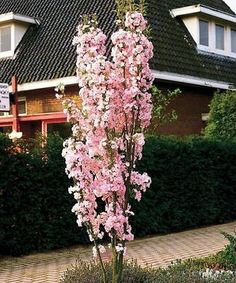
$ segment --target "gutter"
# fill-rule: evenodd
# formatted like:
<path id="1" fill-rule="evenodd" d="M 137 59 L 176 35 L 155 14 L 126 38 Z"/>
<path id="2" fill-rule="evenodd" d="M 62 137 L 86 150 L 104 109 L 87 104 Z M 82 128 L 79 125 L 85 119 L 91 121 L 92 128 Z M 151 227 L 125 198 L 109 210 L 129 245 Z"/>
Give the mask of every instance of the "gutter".
<path id="1" fill-rule="evenodd" d="M 163 72 L 155 70 L 152 70 L 152 71 L 154 75 L 155 79 L 159 80 L 182 83 L 195 86 L 199 86 L 211 88 L 226 90 L 231 89 L 233 88 L 232 84 L 220 81 L 218 81 L 197 77 L 187 75 L 183 75 L 175 73 L 167 72 Z"/>
<path id="2" fill-rule="evenodd" d="M 183 75 L 175 73 L 158 71 L 156 70 L 152 70 L 153 76 L 154 74 L 155 79 L 164 81 L 182 83 L 189 85 L 196 86 L 208 87 L 210 88 L 226 90 L 235 88 L 232 84 L 225 82 L 212 80 L 199 77 L 196 77 L 187 75 Z M 72 76 L 68 77 L 60 78 L 49 80 L 45 80 L 36 82 L 32 82 L 20 84 L 18 86 L 18 92 L 31 91 L 41 89 L 51 88 L 55 88 L 57 86 L 61 83 L 65 85 L 76 85 L 78 84 L 78 80 L 76 76 Z M 10 86 L 8 91 L 12 92 L 12 86 Z"/>

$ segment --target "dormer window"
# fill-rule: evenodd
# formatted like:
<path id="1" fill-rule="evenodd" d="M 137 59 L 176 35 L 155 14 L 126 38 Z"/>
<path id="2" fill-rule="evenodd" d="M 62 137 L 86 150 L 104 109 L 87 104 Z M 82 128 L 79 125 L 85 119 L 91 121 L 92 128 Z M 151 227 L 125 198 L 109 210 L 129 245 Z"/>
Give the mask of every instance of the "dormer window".
<path id="1" fill-rule="evenodd" d="M 205 51 L 203 52 L 213 53 L 236 58 L 236 15 L 232 14 L 228 14 L 199 4 L 198 5 L 189 6 L 170 10 L 172 17 L 182 17 L 183 22 L 193 38 L 196 43 L 196 46 L 199 51 Z"/>
<path id="2" fill-rule="evenodd" d="M 14 54 L 16 47 L 17 47 L 28 28 L 31 24 L 38 24 L 40 23 L 36 20 L 30 17 L 12 13 L 6 13 L 8 14 L 4 14 L 0 15 L 0 59 L 6 57 L 12 57 Z"/>
<path id="3" fill-rule="evenodd" d="M 201 20 L 199 21 L 199 25 L 200 35 L 199 33 L 200 40 L 200 44 L 204 46 L 209 46 L 209 23 L 207 21 Z"/>
<path id="4" fill-rule="evenodd" d="M 225 43 L 224 45 L 225 37 L 225 27 L 221 25 L 215 25 L 215 31 L 216 45 L 216 49 L 223 50 L 225 49 Z"/>
<path id="5" fill-rule="evenodd" d="M 231 29 L 231 52 L 236 53 L 236 30 Z"/>

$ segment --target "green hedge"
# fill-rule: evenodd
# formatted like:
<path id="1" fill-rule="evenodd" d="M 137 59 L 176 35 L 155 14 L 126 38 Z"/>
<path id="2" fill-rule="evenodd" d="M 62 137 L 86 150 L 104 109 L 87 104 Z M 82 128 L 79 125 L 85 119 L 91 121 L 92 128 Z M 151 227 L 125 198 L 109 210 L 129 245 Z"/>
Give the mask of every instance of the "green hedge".
<path id="1" fill-rule="evenodd" d="M 163 233 L 175 231 L 217 223 L 221 223 L 232 220 L 236 218 L 236 145 L 211 141 L 200 138 L 194 138 L 186 140 L 178 140 L 170 138 L 161 138 L 151 137 L 147 140 L 143 158 L 139 165 L 139 169 L 148 172 L 152 179 L 152 188 L 146 192 L 142 202 L 134 205 L 136 215 L 134 221 L 135 232 L 139 235 L 143 235 L 162 232 Z"/>
<path id="2" fill-rule="evenodd" d="M 8 143 L 6 150 L 0 149 L 0 218 L 0 253 L 18 255 L 40 250 L 47 250 L 75 244 L 79 242 L 88 242 L 86 234 L 78 230 L 75 217 L 71 212 L 74 201 L 67 191 L 69 184 L 64 167 L 64 160 L 61 156 L 62 144 L 62 140 L 56 136 L 52 136 L 48 141 L 47 146 L 42 150 L 37 150 L 38 146 L 34 148 L 26 146 L 25 152 L 21 153 L 13 153 Z M 4 146 L 3 137 L 0 146 Z"/>
<path id="3" fill-rule="evenodd" d="M 236 219 L 236 144 L 226 144 L 195 138 L 191 140 L 179 141 L 174 139 L 149 137 L 146 144 L 143 159 L 138 166 L 140 170 L 147 171 L 152 178 L 152 187 L 145 194 L 141 202 L 133 204 L 136 215 L 132 220 L 135 236 L 142 236 L 147 234 L 171 232 L 210 224 L 221 223 Z M 0 253 L 16 255 L 24 254 L 34 251 L 45 250 L 67 246 L 79 243 L 87 243 L 88 239 L 85 232 L 77 227 L 75 217 L 70 211 L 75 201 L 68 193 L 67 189 L 70 184 L 64 172 L 64 161 L 61 156 L 62 140 L 56 136 L 49 137 L 47 146 L 42 149 L 33 142 L 29 145 L 24 145 L 25 150 L 21 153 L 15 149 L 9 140 L 0 135 Z"/>

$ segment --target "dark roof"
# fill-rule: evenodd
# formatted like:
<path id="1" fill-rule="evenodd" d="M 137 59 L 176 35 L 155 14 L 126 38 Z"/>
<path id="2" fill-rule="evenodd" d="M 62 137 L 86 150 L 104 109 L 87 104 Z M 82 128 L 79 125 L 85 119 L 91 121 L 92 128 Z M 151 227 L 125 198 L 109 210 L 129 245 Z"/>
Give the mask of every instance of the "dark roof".
<path id="1" fill-rule="evenodd" d="M 46 80 L 75 75 L 75 61 L 76 59 L 75 50 L 71 43 L 76 31 L 76 27 L 82 14 L 96 13 L 100 21 L 100 25 L 109 36 L 115 28 L 114 22 L 115 16 L 114 9 L 115 7 L 114 0 L 36 0 L 1 0 L 0 5 L 0 14 L 11 12 L 38 18 L 41 22 L 40 26 L 31 26 L 26 33 L 18 47 L 14 59 L 0 59 L 0 82 L 9 82 L 12 75 L 16 74 L 20 83 L 35 81 Z M 197 4 L 201 4 L 227 13 L 234 14 L 226 4 L 220 0 L 148 0 L 148 15 L 152 30 L 152 38 L 155 49 L 155 55 L 151 65 L 153 69 L 170 72 L 201 77 L 216 80 L 228 82 L 236 84 L 236 59 L 204 53 L 199 54 L 196 48 L 193 40 L 180 20 L 172 18 L 168 10 L 172 9 Z"/>

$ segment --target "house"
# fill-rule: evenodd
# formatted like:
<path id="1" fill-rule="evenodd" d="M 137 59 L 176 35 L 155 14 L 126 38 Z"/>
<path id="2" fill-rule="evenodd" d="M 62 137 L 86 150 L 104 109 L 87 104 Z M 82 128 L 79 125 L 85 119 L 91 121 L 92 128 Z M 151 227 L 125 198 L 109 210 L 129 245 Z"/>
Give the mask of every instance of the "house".
<path id="1" fill-rule="evenodd" d="M 44 134 L 48 132 L 58 130 L 65 133 L 68 127 L 60 102 L 54 97 L 54 88 L 60 83 L 64 83 L 66 87 L 66 94 L 72 96 L 78 94 L 77 80 L 75 76 L 75 68 L 76 56 L 72 41 L 80 16 L 86 14 L 96 13 L 102 27 L 106 34 L 110 35 L 115 28 L 115 0 L 102 1 L 98 0 L 40 0 L 36 1 L 26 0 L 1 0 L 0 9 L 0 83 L 10 83 L 10 91 L 14 93 L 14 97 L 10 113 L 0 112 L 0 128 L 2 132 L 14 130 L 21 131 L 25 137 L 32 137 L 38 130 Z M 154 56 L 151 65 L 158 87 L 163 90 L 180 88 L 183 94 L 174 100 L 171 106 L 178 112 L 178 120 L 174 123 L 163 126 L 159 129 L 160 133 L 174 134 L 178 135 L 199 134 L 204 126 L 213 93 L 217 90 L 221 91 L 236 87 L 236 16 L 230 8 L 221 0 L 148 0 L 148 11 L 147 15 L 152 29 L 152 39 L 154 46 Z"/>

